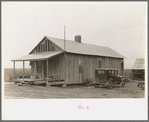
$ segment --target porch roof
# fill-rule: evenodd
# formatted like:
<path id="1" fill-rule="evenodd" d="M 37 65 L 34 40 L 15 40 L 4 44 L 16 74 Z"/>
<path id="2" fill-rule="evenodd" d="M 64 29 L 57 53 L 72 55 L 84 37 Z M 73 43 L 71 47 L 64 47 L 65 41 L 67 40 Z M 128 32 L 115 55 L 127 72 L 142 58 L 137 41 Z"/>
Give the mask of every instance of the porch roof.
<path id="1" fill-rule="evenodd" d="M 50 51 L 48 52 L 42 52 L 33 54 L 29 54 L 15 59 L 11 60 L 12 61 L 34 61 L 41 60 L 45 60 L 52 57 L 62 53 L 65 51 Z"/>

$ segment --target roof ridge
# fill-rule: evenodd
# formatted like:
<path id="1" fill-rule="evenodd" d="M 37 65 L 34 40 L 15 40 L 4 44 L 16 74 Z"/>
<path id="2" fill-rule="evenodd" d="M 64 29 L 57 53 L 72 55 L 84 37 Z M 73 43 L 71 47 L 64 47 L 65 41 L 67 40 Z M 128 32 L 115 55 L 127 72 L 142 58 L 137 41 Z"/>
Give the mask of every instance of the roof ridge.
<path id="1" fill-rule="evenodd" d="M 109 48 L 108 46 L 96 45 L 96 44 L 89 44 L 89 43 L 84 43 L 84 42 L 79 43 L 74 40 L 73 41 L 67 39 L 65 41 L 74 42 L 78 44 L 86 44 L 86 45 L 100 46 L 100 47 L 106 47 Z M 52 37 L 51 36 L 45 36 L 50 38 L 59 39 L 59 40 L 65 40 L 60 38 Z M 110 48 L 111 49 L 111 48 Z"/>
<path id="2" fill-rule="evenodd" d="M 98 45 L 94 44 L 82 43 L 83 42 L 79 43 L 73 40 L 67 40 L 66 38 L 66 47 L 65 51 L 67 52 L 86 55 L 91 55 L 104 56 L 108 57 L 123 58 L 127 58 L 125 57 L 114 50 L 112 48 L 105 46 Z M 64 50 L 64 39 L 57 38 L 55 37 L 45 36 L 37 45 L 39 44 L 46 38 L 52 42 L 63 50 Z M 33 51 L 35 49 L 34 47 Z"/>

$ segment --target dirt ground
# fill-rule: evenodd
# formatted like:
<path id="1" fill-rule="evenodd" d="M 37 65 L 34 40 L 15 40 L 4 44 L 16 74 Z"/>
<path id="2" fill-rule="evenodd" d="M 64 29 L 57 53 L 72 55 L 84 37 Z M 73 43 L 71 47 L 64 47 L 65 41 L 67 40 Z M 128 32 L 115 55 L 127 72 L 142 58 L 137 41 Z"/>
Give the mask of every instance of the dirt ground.
<path id="1" fill-rule="evenodd" d="M 112 89 L 107 89 L 109 88 L 103 87 L 96 88 L 93 86 L 83 86 L 77 85 L 79 86 L 74 85 L 74 86 L 61 87 L 35 86 L 34 85 L 30 86 L 18 86 L 14 84 L 9 82 L 5 82 L 4 87 L 4 99 L 45 99 L 60 98 L 64 99 L 82 98 L 144 98 L 145 96 L 145 90 L 141 90 L 141 88 L 139 87 L 137 87 L 137 83 L 126 83 L 125 87 L 119 86 L 118 85 L 113 87 Z"/>

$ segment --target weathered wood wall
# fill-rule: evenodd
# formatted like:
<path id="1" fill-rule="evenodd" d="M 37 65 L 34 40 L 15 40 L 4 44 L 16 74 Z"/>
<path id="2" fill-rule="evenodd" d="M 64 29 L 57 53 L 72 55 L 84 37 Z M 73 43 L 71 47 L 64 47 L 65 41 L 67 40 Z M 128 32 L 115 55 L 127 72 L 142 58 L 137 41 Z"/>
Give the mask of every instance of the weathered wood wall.
<path id="1" fill-rule="evenodd" d="M 59 55 L 49 59 L 49 64 L 48 62 L 49 66 L 48 65 L 49 73 L 48 71 L 49 75 L 49 76 L 53 76 L 57 75 L 62 77 L 63 78 L 64 78 L 65 70 L 65 63 L 64 54 L 60 54 L 62 55 Z"/>
<path id="2" fill-rule="evenodd" d="M 40 52 L 55 51 L 62 51 L 62 49 L 53 43 L 49 40 L 47 39 L 43 39 L 35 48 L 32 52 L 31 54 L 37 53 Z"/>
<path id="3" fill-rule="evenodd" d="M 63 79 L 64 77 L 65 71 L 64 67 L 65 69 L 65 63 L 64 54 L 60 54 L 62 55 L 55 56 L 49 59 L 48 60 L 48 76 L 51 77 L 49 76 L 53 76 L 57 75 L 62 77 Z M 35 71 L 35 75 L 41 76 L 46 78 L 47 74 L 46 73 L 47 70 L 46 61 L 41 61 L 41 72 L 39 72 L 37 71 L 38 67 L 38 61 L 33 61 L 31 64 L 31 72 L 34 73 Z"/>
<path id="4" fill-rule="evenodd" d="M 67 77 L 68 81 L 67 79 L 67 84 L 82 83 L 83 83 L 87 80 L 85 79 L 91 78 L 95 78 L 95 68 L 98 68 L 98 61 L 101 61 L 101 68 L 114 68 L 118 70 L 118 74 L 121 75 L 123 75 L 123 67 L 122 65 L 123 59 L 115 58 L 106 57 L 92 56 L 83 55 L 67 53 L 67 59 L 68 71 L 65 72 L 69 75 Z M 81 61 L 81 65 L 83 70 L 82 73 L 79 73 L 79 60 Z"/>
<path id="5" fill-rule="evenodd" d="M 48 72 L 49 76 L 53 76 L 57 75 L 60 76 L 65 79 L 67 85 L 68 84 L 75 84 L 82 83 L 86 82 L 86 79 L 93 78 L 95 78 L 95 69 L 98 68 L 99 68 L 98 61 L 101 61 L 101 68 L 114 68 L 118 70 L 118 74 L 121 75 L 123 75 L 123 66 L 122 68 L 123 59 L 106 57 L 93 56 L 81 55 L 77 54 L 67 53 L 66 58 L 66 65 L 65 62 L 65 58 L 64 54 L 63 54 L 50 58 L 48 64 Z M 46 61 L 41 61 L 43 62 L 42 69 L 43 72 L 45 77 L 47 76 L 46 73 Z M 36 68 L 34 63 L 32 63 L 31 69 L 33 73 L 35 68 L 36 73 L 37 71 L 37 65 L 36 63 Z M 82 73 L 79 73 L 79 66 L 82 66 Z M 40 74 L 38 73 L 37 73 L 38 75 Z"/>

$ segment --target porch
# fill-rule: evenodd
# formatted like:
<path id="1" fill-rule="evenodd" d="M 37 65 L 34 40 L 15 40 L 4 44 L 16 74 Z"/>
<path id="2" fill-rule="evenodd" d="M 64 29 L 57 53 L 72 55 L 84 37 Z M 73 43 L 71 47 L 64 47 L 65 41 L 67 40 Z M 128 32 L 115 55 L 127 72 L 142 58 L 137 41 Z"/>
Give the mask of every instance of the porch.
<path id="1" fill-rule="evenodd" d="M 63 76 L 63 78 L 58 75 L 53 76 L 49 76 L 49 65 L 50 65 L 48 60 L 55 56 L 59 55 L 63 53 L 63 51 L 52 51 L 48 52 L 44 52 L 32 54 L 27 55 L 10 61 L 13 61 L 14 78 L 13 80 L 15 84 L 22 85 L 29 85 L 42 84 L 49 85 L 47 86 L 62 84 L 60 85 L 65 85 L 65 80 Z M 23 77 L 17 77 L 16 73 L 15 72 L 15 63 L 18 61 L 22 61 L 23 63 Z M 31 75 L 27 77 L 26 78 L 24 71 L 25 73 L 25 61 L 29 61 L 33 63 L 33 67 L 31 67 L 33 71 Z M 38 66 L 38 62 L 42 63 L 41 64 L 41 66 Z"/>

